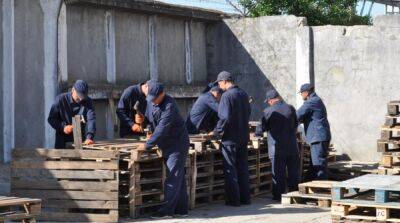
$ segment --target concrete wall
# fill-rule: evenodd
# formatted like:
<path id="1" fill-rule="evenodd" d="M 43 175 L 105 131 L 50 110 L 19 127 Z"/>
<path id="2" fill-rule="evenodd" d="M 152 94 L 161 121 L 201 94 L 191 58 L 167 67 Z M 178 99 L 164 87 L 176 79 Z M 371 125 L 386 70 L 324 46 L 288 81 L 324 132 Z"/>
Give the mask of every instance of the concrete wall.
<path id="1" fill-rule="evenodd" d="M 192 84 L 197 85 L 204 85 L 207 81 L 207 74 L 206 45 L 206 25 L 201 22 L 191 22 L 191 33 L 192 55 L 192 62 L 193 76 L 193 80 Z"/>
<path id="2" fill-rule="evenodd" d="M 294 104 L 296 101 L 296 63 L 296 38 L 297 26 L 304 24 L 304 19 L 291 16 L 283 17 L 261 17 L 253 19 L 249 18 L 245 19 L 228 19 L 216 26 L 210 26 L 208 30 L 208 74 L 210 80 L 215 80 L 216 75 L 223 70 L 229 71 L 235 75 L 237 84 L 248 92 L 255 100 L 253 106 L 252 119 L 259 119 L 264 107 L 263 102 L 267 90 L 272 89 L 276 89 L 288 103 Z"/>
<path id="3" fill-rule="evenodd" d="M 1 5 L 0 14 L 0 50 L 0 91 L 2 96 L 0 96 L 0 111 L 3 111 L 1 110 L 3 107 L 3 95 L 7 93 L 3 91 L 3 76 L 4 78 L 3 69 L 3 37 L 2 33 L 3 29 L 3 0 L 0 0 L 0 7 Z M 3 149 L 4 144 L 2 143 L 4 142 L 3 137 L 4 137 L 3 132 L 4 125 L 3 118 L 3 112 L 0 112 L 0 152 L 2 147 Z M 4 155 L 1 151 L 0 154 L 0 160 L 3 160 Z"/>
<path id="4" fill-rule="evenodd" d="M 43 87 L 43 68 L 44 64 L 43 37 L 43 13 L 39 1 L 15 0 L 15 35 L 15 104 L 15 147 L 39 147 L 43 145 L 43 140 L 44 118 L 45 112 L 43 112 L 44 103 L 42 99 L 44 98 Z"/>
<path id="5" fill-rule="evenodd" d="M 387 111 L 386 103 L 392 100 L 398 100 L 400 96 L 399 80 L 400 76 L 400 16 L 383 16 L 375 19 L 373 26 L 342 27 L 338 26 L 313 27 L 314 43 L 314 54 L 315 82 L 317 91 L 323 99 L 327 107 L 332 130 L 333 142 L 338 151 L 349 155 L 353 160 L 379 160 L 380 156 L 376 151 L 376 141 L 380 136 L 380 127 L 384 122 L 384 117 Z"/>

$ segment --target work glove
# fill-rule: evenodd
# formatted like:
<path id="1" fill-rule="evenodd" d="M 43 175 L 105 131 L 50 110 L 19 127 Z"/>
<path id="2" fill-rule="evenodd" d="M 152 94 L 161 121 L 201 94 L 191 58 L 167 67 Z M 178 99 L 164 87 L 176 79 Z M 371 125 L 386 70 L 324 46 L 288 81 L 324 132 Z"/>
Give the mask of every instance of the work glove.
<path id="1" fill-rule="evenodd" d="M 142 129 L 141 125 L 137 124 L 134 124 L 131 129 L 133 129 L 131 130 L 135 133 L 143 133 L 143 127 Z"/>
<path id="2" fill-rule="evenodd" d="M 71 125 L 66 125 L 63 130 L 66 135 L 69 135 L 73 133 L 73 126 Z"/>
<path id="3" fill-rule="evenodd" d="M 145 117 L 141 114 L 135 114 L 135 123 L 140 124 L 142 124 L 144 121 Z"/>
<path id="4" fill-rule="evenodd" d="M 86 139 L 84 143 L 86 145 L 90 145 L 94 144 L 94 141 L 91 139 Z"/>

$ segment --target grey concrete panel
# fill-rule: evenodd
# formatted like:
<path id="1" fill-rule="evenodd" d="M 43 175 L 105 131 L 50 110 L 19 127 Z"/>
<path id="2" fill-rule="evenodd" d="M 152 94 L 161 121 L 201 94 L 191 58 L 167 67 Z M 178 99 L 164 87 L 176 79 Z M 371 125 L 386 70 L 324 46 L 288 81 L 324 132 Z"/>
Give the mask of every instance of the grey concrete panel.
<path id="1" fill-rule="evenodd" d="M 204 23 L 200 22 L 191 22 L 191 34 L 192 54 L 192 58 L 193 80 L 193 84 L 197 85 L 206 84 L 207 82 L 207 74 L 206 51 L 206 28 Z"/>
<path id="2" fill-rule="evenodd" d="M 67 38 L 68 70 L 68 81 L 72 82 L 77 79 L 82 79 L 87 81 L 90 83 L 107 83 L 106 48 L 105 16 L 105 9 L 67 5 Z"/>
<path id="3" fill-rule="evenodd" d="M 43 34 L 43 14 L 40 6 L 39 1 L 15 0 L 15 91 L 15 146 L 32 148 L 42 146 L 44 139 L 44 106 L 43 75 L 44 57 Z"/>
<path id="4" fill-rule="evenodd" d="M 177 85 L 186 83 L 185 70 L 185 63 L 184 34 L 184 21 L 182 20 L 159 16 L 157 17 L 156 28 L 157 50 L 158 66 L 158 80 L 167 84 L 173 84 Z"/>
<path id="5" fill-rule="evenodd" d="M 142 82 L 148 80 L 150 76 L 149 71 L 149 37 L 148 16 L 146 15 L 136 14 L 128 12 L 117 11 L 115 12 L 116 52 L 116 60 L 117 84 L 121 84 Z"/>

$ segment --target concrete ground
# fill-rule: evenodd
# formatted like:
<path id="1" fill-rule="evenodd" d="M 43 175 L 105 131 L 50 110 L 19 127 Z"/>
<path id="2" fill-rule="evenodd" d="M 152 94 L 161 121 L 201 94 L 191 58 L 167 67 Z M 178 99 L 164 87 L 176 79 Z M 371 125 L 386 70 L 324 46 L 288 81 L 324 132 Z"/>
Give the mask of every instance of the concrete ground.
<path id="1" fill-rule="evenodd" d="M 330 214 L 330 209 L 322 209 L 314 207 L 284 206 L 271 200 L 269 197 L 265 196 L 264 197 L 254 198 L 251 205 L 238 207 L 231 207 L 225 206 L 222 202 L 208 205 L 204 207 L 193 210 L 189 213 L 189 217 L 181 219 L 172 219 L 160 220 L 142 219 L 136 220 L 126 219 L 121 222 L 139 222 L 144 223 L 148 222 L 167 223 L 197 222 L 200 223 L 240 223 L 244 222 L 255 223 L 265 222 L 272 223 L 331 223 Z"/>

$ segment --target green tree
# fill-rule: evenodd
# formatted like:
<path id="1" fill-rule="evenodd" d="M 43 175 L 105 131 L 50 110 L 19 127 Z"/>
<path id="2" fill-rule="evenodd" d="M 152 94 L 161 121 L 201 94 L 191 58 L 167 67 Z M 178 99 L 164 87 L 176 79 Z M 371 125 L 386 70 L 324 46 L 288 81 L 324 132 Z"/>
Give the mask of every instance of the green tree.
<path id="1" fill-rule="evenodd" d="M 293 15 L 307 18 L 308 25 L 312 26 L 332 24 L 333 25 L 364 25 L 371 24 L 371 16 L 358 16 L 356 10 L 357 0 L 239 0 L 239 3 L 246 9 L 248 16 L 255 17 L 273 15 Z"/>

